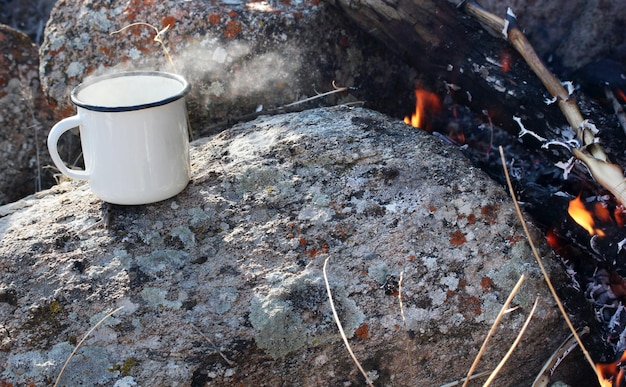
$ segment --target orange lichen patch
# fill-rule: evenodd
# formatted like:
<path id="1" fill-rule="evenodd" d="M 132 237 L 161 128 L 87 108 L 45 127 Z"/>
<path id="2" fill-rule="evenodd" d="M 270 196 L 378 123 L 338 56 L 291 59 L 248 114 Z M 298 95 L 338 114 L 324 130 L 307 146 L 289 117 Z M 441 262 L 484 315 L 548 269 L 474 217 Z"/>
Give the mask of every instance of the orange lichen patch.
<path id="1" fill-rule="evenodd" d="M 408 258 L 409 261 L 411 262 L 415 261 L 416 257 L 415 255 L 410 255 Z"/>
<path id="2" fill-rule="evenodd" d="M 154 0 L 130 0 L 125 7 L 123 11 L 129 21 L 134 22 L 137 18 L 138 9 L 139 10 L 148 8 L 152 8 L 154 5 Z"/>
<path id="3" fill-rule="evenodd" d="M 304 237 L 300 237 L 299 240 L 299 245 L 301 246 L 305 246 L 307 245 L 307 241 Z"/>
<path id="4" fill-rule="evenodd" d="M 313 246 L 303 252 L 306 254 L 312 259 L 316 257 L 320 254 L 324 254 L 329 252 L 329 247 L 327 242 L 323 241 L 321 241 L 321 246 L 317 247 Z"/>
<path id="5" fill-rule="evenodd" d="M 237 21 L 231 20 L 226 23 L 226 28 L 224 32 L 225 37 L 229 39 L 233 39 L 234 38 L 242 32 L 242 29 L 240 25 Z"/>
<path id="6" fill-rule="evenodd" d="M 213 25 L 218 25 L 221 19 L 221 15 L 218 13 L 213 13 L 208 16 L 209 23 Z"/>
<path id="7" fill-rule="evenodd" d="M 369 338 L 369 328 L 367 324 L 365 323 L 362 324 L 362 325 L 357 328 L 355 332 L 355 336 L 361 339 L 365 339 Z"/>
<path id="8" fill-rule="evenodd" d="M 110 57 L 110 56 L 112 52 L 110 48 L 104 46 L 100 46 L 99 48 L 98 46 L 98 51 L 105 55 L 105 56 Z"/>
<path id="9" fill-rule="evenodd" d="M 430 205 L 428 208 L 430 212 L 435 212 L 437 209 L 437 207 Z"/>
<path id="10" fill-rule="evenodd" d="M 228 16 L 232 18 L 237 17 L 238 15 L 237 11 L 231 10 L 228 12 Z"/>
<path id="11" fill-rule="evenodd" d="M 481 279 L 480 285 L 483 291 L 486 292 L 490 291 L 494 284 L 491 278 L 486 276 Z"/>
<path id="12" fill-rule="evenodd" d="M 521 235 L 510 235 L 506 237 L 506 241 L 507 240 L 509 246 L 512 246 L 523 240 L 525 238 Z"/>
<path id="13" fill-rule="evenodd" d="M 469 214 L 467 217 L 468 224 L 474 224 L 476 221 L 476 216 L 473 214 Z"/>
<path id="14" fill-rule="evenodd" d="M 473 315 L 477 316 L 482 313 L 482 309 L 480 300 L 474 296 L 463 297 L 465 298 L 462 301 L 464 309 L 461 313 L 467 318 L 469 318 Z"/>
<path id="15" fill-rule="evenodd" d="M 456 230 L 456 231 L 450 234 L 450 244 L 454 245 L 455 246 L 459 246 L 465 243 L 467 240 L 465 236 L 460 230 Z"/>
<path id="16" fill-rule="evenodd" d="M 161 22 L 163 28 L 170 26 L 168 27 L 173 28 L 176 22 L 176 18 L 172 16 L 167 16 L 163 18 Z"/>
<path id="17" fill-rule="evenodd" d="M 49 53 L 50 56 L 54 56 L 65 50 L 65 45 L 63 45 L 56 50 L 50 50 Z"/>
<path id="18" fill-rule="evenodd" d="M 481 208 L 481 214 L 485 222 L 489 224 L 496 224 L 497 214 L 497 213 L 499 209 L 499 205 L 497 204 L 491 204 L 485 206 Z"/>

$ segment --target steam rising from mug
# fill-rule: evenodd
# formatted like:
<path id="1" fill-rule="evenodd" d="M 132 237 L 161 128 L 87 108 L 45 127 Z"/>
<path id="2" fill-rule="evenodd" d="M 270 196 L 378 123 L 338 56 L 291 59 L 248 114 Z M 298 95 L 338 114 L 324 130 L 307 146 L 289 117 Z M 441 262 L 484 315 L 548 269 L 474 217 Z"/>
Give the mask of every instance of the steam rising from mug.
<path id="1" fill-rule="evenodd" d="M 52 128 L 48 137 L 48 148 L 56 167 L 65 175 L 73 179 L 87 180 L 93 193 L 106 202 L 125 205 L 132 205 L 152 203 L 175 196 L 185 188 L 190 178 L 189 150 L 185 96 L 190 88 L 188 82 L 179 75 L 161 72 L 137 72 L 118 73 L 91 79 L 75 88 L 71 94 L 71 100 L 77 107 L 77 114 L 60 121 Z M 79 127 L 86 170 L 76 170 L 67 168 L 58 154 L 57 141 L 63 133 L 75 127 Z"/>

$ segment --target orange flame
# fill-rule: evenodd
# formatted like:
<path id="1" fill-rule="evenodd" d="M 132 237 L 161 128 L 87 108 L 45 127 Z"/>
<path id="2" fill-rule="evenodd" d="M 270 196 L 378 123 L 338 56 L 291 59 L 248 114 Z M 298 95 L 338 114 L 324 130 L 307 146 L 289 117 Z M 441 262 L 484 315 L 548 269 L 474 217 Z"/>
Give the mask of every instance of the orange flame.
<path id="1" fill-rule="evenodd" d="M 626 375 L 622 367 L 625 360 L 626 362 L 626 352 L 624 352 L 619 360 L 615 362 L 607 364 L 597 363 L 595 368 L 598 370 L 598 374 L 603 378 L 598 380 L 601 387 L 624 387 L 625 384 L 623 382 Z"/>
<path id="2" fill-rule="evenodd" d="M 572 217 L 574 221 L 585 229 L 591 235 L 597 235 L 601 237 L 605 236 L 604 232 L 600 229 L 595 228 L 595 224 L 593 214 L 587 210 L 579 195 L 574 199 L 570 201 L 568 208 L 568 214 Z"/>
<path id="3" fill-rule="evenodd" d="M 620 97 L 623 102 L 626 102 L 626 95 L 621 89 L 617 89 L 616 92 L 616 94 Z"/>
<path id="4" fill-rule="evenodd" d="M 427 116 L 431 116 L 441 110 L 441 104 L 437 95 L 426 90 L 420 89 L 415 89 L 416 105 L 415 113 L 410 117 L 405 117 L 404 122 L 414 127 L 423 129 L 428 131 L 430 128 L 430 123 L 426 119 Z"/>

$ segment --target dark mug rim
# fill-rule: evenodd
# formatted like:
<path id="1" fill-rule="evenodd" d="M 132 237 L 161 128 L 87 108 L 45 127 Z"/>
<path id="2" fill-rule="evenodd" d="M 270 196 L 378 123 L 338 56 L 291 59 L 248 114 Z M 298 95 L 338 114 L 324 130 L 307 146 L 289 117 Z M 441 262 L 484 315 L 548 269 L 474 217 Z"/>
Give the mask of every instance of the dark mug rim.
<path id="1" fill-rule="evenodd" d="M 121 112 L 132 111 L 161 106 L 168 104 L 184 97 L 190 91 L 190 85 L 181 75 L 166 72 L 154 71 L 125 71 L 106 75 L 89 78 L 73 89 L 70 96 L 72 103 L 79 107 L 89 110 L 99 112 Z M 128 76 L 146 76 L 163 77 L 173 79 L 181 83 L 182 87 L 181 91 L 169 97 L 156 101 L 144 104 L 125 106 L 103 106 L 88 104 L 79 100 L 78 95 L 83 89 L 94 84 L 106 80 Z"/>

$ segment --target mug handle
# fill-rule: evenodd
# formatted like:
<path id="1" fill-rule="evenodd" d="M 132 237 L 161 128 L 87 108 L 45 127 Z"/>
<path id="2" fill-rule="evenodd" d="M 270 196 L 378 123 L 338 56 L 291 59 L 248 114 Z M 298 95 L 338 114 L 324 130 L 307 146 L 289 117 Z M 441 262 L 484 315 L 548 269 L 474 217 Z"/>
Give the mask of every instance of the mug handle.
<path id="1" fill-rule="evenodd" d="M 80 126 L 81 120 L 78 114 L 64 119 L 63 119 L 53 126 L 48 136 L 47 143 L 49 152 L 54 163 L 61 173 L 75 180 L 88 180 L 89 176 L 88 172 L 84 170 L 72 170 L 66 167 L 59 155 L 57 147 L 58 141 L 62 134 L 69 130 Z"/>

